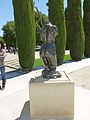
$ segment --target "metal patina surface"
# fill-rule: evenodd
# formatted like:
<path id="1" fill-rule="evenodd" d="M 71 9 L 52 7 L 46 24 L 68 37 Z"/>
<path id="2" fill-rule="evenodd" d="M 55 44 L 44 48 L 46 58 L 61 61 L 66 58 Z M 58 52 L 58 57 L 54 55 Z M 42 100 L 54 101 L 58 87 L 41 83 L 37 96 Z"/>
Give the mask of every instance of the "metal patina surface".
<path id="1" fill-rule="evenodd" d="M 40 50 L 40 56 L 42 60 L 45 67 L 46 68 L 42 71 L 42 75 L 43 77 L 48 79 L 52 78 L 56 78 L 61 77 L 61 74 L 57 71 L 56 70 L 57 65 L 56 50 L 55 43 L 55 39 L 58 34 L 58 30 L 56 26 L 51 24 L 49 21 L 48 23 L 47 23 L 41 28 L 40 33 L 40 37 L 43 43 Z"/>

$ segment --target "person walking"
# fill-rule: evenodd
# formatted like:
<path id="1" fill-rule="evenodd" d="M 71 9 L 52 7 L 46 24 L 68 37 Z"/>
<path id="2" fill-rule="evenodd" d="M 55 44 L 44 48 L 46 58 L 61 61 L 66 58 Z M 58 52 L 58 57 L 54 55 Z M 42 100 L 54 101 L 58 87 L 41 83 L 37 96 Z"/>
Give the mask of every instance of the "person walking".
<path id="1" fill-rule="evenodd" d="M 0 90 L 4 90 L 5 89 L 6 79 L 5 68 L 4 61 L 6 52 L 5 45 L 3 50 L 2 47 L 1 43 L 0 42 L 0 67 L 2 79 L 2 85 L 0 85 Z"/>

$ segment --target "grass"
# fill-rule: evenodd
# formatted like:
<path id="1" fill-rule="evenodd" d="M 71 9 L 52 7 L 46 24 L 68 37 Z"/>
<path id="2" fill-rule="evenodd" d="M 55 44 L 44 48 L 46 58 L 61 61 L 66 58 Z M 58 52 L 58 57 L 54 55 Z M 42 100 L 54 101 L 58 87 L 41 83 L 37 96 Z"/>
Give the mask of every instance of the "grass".
<path id="1" fill-rule="evenodd" d="M 71 60 L 71 58 L 70 54 L 68 54 L 64 56 L 64 61 L 69 60 Z"/>
<path id="2" fill-rule="evenodd" d="M 43 66 L 42 60 L 40 59 L 35 59 L 34 64 L 33 68 L 34 67 Z"/>
<path id="3" fill-rule="evenodd" d="M 40 59 L 36 59 L 34 63 L 34 66 L 33 67 L 43 66 L 42 60 Z M 69 60 L 71 60 L 70 54 L 67 54 L 66 56 L 65 54 L 64 61 Z"/>

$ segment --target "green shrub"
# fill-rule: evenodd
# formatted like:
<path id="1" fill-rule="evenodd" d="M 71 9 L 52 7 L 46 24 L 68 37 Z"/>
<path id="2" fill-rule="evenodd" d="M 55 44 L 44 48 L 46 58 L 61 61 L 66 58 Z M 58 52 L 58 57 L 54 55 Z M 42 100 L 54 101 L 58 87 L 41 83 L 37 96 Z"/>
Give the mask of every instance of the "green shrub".
<path id="1" fill-rule="evenodd" d="M 64 0 L 49 0 L 49 21 L 53 24 L 57 26 L 59 34 L 56 39 L 56 46 L 57 60 L 58 64 L 62 64 L 64 58 L 65 52 L 66 37 L 66 32 L 65 21 L 64 6 Z"/>
<path id="2" fill-rule="evenodd" d="M 81 60 L 82 57 L 84 53 L 84 44 L 85 38 L 84 34 L 83 25 L 81 11 L 81 0 L 73 0 L 75 1 L 71 0 L 68 0 L 68 22 L 67 20 L 68 24 L 68 31 L 67 35 L 68 33 L 68 38 L 69 46 L 71 57 L 73 60 Z"/>
<path id="3" fill-rule="evenodd" d="M 31 70 L 33 66 L 35 57 L 35 42 L 36 44 L 35 37 L 36 39 L 35 33 L 36 35 L 35 30 L 35 26 L 34 11 L 33 0 L 13 0 L 14 12 L 15 23 L 16 29 L 17 44 L 18 46 L 19 60 L 20 64 L 23 69 Z"/>

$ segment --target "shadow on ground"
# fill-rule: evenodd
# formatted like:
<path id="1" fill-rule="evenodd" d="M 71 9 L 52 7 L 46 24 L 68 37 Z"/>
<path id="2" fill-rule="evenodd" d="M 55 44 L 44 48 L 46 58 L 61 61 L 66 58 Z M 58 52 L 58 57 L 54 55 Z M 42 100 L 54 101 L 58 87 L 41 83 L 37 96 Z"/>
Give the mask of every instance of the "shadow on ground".
<path id="1" fill-rule="evenodd" d="M 15 119 L 18 120 L 30 120 L 30 112 L 29 105 L 29 101 L 27 101 L 24 105 L 23 109 L 19 118 Z"/>
<path id="2" fill-rule="evenodd" d="M 20 70 L 12 70 L 14 71 L 6 72 L 6 79 L 8 79 L 16 77 L 27 73 L 27 72 Z M 0 81 L 2 78 L 0 73 L 0 75 Z"/>

